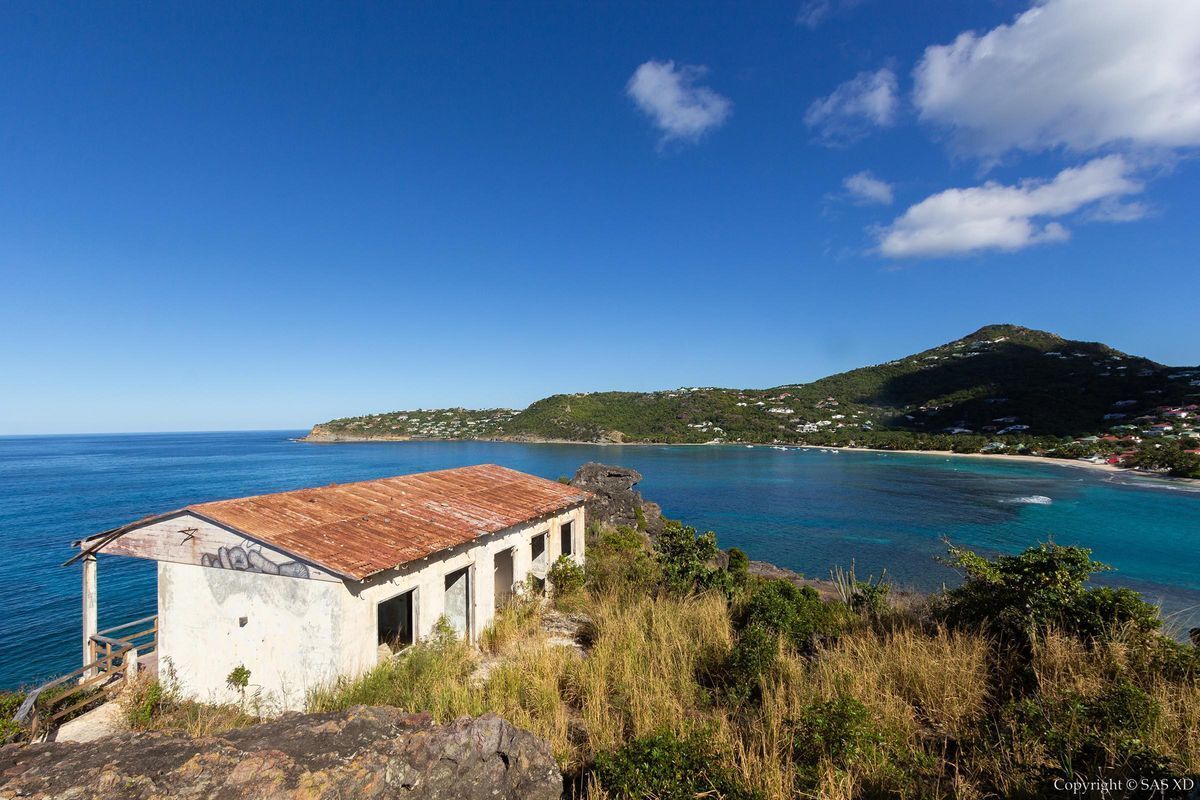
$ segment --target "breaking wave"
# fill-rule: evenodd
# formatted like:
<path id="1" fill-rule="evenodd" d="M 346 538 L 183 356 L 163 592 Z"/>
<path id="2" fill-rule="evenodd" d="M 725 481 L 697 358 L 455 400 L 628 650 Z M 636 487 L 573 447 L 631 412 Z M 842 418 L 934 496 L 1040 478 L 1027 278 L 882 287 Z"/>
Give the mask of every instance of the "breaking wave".
<path id="1" fill-rule="evenodd" d="M 1020 504 L 1027 504 L 1048 505 L 1053 502 L 1052 498 L 1042 495 L 1029 495 L 1005 500 L 1001 502 Z"/>

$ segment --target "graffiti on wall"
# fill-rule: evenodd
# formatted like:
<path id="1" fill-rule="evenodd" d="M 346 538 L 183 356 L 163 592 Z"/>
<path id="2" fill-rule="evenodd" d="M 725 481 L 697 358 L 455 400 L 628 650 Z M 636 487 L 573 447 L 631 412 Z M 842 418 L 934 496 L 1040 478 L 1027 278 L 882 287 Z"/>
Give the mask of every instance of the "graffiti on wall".
<path id="1" fill-rule="evenodd" d="M 310 578 L 310 572 L 306 565 L 296 561 L 276 563 L 255 549 L 246 549 L 241 546 L 223 547 L 219 548 L 216 554 L 204 553 L 201 557 L 201 566 L 255 573 L 278 575 L 300 578 Z"/>

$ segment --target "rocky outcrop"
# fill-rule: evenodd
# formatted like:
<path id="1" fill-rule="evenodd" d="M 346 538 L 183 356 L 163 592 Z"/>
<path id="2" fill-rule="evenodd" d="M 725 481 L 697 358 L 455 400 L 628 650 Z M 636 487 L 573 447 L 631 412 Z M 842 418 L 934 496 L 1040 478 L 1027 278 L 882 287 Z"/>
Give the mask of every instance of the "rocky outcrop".
<path id="1" fill-rule="evenodd" d="M 308 434 L 298 439 L 298 441 L 317 443 L 344 443 L 378 441 L 408 441 L 412 439 L 410 435 L 394 434 L 351 434 L 334 431 L 324 425 L 319 424 L 313 426 Z"/>
<path id="2" fill-rule="evenodd" d="M 551 799 L 561 797 L 562 778 L 546 742 L 492 714 L 436 726 L 427 714 L 410 715 L 391 708 L 357 707 L 345 712 L 309 715 L 288 714 L 276 720 L 214 737 L 194 739 L 177 732 L 126 734 L 83 744 L 51 743 L 0 748 L 0 797 L 58 798 L 76 800 L 87 798 L 275 798 L 463 798 L 467 800 L 509 798 Z"/>
<path id="3" fill-rule="evenodd" d="M 593 494 L 585 506 L 588 520 L 615 526 L 625 526 L 642 529 L 653 539 L 662 529 L 664 522 L 658 504 L 645 501 L 634 488 L 644 477 L 634 469 L 590 462 L 580 467 L 570 484 Z"/>

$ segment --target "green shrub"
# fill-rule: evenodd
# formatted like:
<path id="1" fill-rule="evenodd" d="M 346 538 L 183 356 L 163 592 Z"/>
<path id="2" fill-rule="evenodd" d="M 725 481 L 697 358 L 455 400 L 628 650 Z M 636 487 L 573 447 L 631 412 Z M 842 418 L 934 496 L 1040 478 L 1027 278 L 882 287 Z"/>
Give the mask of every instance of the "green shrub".
<path id="1" fill-rule="evenodd" d="M 585 570 L 587 585 L 592 591 L 603 594 L 609 592 L 642 594 L 659 584 L 661 572 L 644 536 L 631 528 L 622 526 L 615 529 L 607 528 L 596 531 L 594 541 L 589 545 Z"/>
<path id="2" fill-rule="evenodd" d="M 0 691 L 0 745 L 16 740 L 24 734 L 24 728 L 13 719 L 27 695 L 21 692 Z"/>
<path id="3" fill-rule="evenodd" d="M 156 717 L 165 707 L 168 702 L 174 699 L 158 679 L 150 679 L 143 683 L 136 684 L 130 691 L 125 702 L 126 719 L 133 730 L 140 730 L 149 728 Z"/>
<path id="4" fill-rule="evenodd" d="M 808 706 L 796 724 L 792 747 L 794 762 L 804 770 L 815 767 L 824 760 L 841 769 L 847 769 L 869 752 L 882 746 L 884 739 L 873 723 L 869 710 L 859 701 L 850 697 L 840 697 L 834 700 Z"/>
<path id="5" fill-rule="evenodd" d="M 731 547 L 728 552 L 728 557 L 727 570 L 735 583 L 740 586 L 745 584 L 749 577 L 749 559 L 745 552 L 736 547 Z"/>
<path id="6" fill-rule="evenodd" d="M 243 693 L 248 686 L 251 673 L 244 665 L 240 664 L 232 669 L 226 678 L 226 683 L 229 688 Z"/>
<path id="7" fill-rule="evenodd" d="M 708 736 L 697 733 L 684 739 L 668 731 L 631 741 L 616 751 L 598 754 L 595 764 L 595 774 L 606 796 L 614 798 L 635 798 L 639 800 L 694 800 L 701 797 L 722 798 L 726 800 L 754 800 L 755 794 L 740 786 L 731 769 L 723 764 L 721 756 Z"/>
<path id="8" fill-rule="evenodd" d="M 553 599 L 557 601 L 576 597 L 581 593 L 586 581 L 585 570 L 571 557 L 567 555 L 561 555 L 550 568 L 547 576 L 552 588 Z"/>
<path id="9" fill-rule="evenodd" d="M 1075 692 L 1063 698 L 1021 701 L 1014 706 L 1016 719 L 1046 746 L 1056 774 L 1098 776 L 1154 775 L 1159 776 L 1172 774 L 1177 770 L 1170 758 L 1151 747 L 1146 740 L 1162 713 L 1158 703 L 1144 691 L 1126 679 L 1103 686 L 1102 691 L 1090 696 Z"/>
<path id="10" fill-rule="evenodd" d="M 1056 628 L 1085 639 L 1092 637 L 1105 638 L 1118 627 L 1132 624 L 1150 632 L 1160 624 L 1157 608 L 1144 602 L 1134 591 L 1099 588 L 1088 589 L 1085 585 L 1094 573 L 1111 569 L 1106 565 L 1091 559 L 1089 549 L 1074 546 L 1066 547 L 1047 542 L 1015 556 L 1002 555 L 990 560 L 964 548 L 950 547 L 947 562 L 965 571 L 965 580 L 960 587 L 946 591 L 935 603 L 935 612 L 948 624 L 971 628 L 983 628 L 1008 639 L 1027 644 L 1037 632 Z"/>
<path id="11" fill-rule="evenodd" d="M 780 645 L 778 632 L 758 623 L 752 623 L 740 631 L 734 644 L 718 675 L 718 683 L 727 705 L 735 706 L 758 701 L 761 697 L 762 678 L 774 667 L 778 659 Z"/>
<path id="12" fill-rule="evenodd" d="M 795 646 L 808 649 L 814 636 L 836 634 L 840 628 L 839 615 L 833 606 L 822 601 L 817 591 L 809 586 L 799 587 L 786 580 L 777 579 L 763 582 L 755 586 L 735 622 L 740 630 L 756 624 L 786 637 Z"/>
<path id="13" fill-rule="evenodd" d="M 695 528 L 672 522 L 666 525 L 655 541 L 654 545 L 658 563 L 661 569 L 663 582 L 667 589 L 677 594 L 686 594 L 698 588 L 709 588 L 713 582 L 713 573 L 718 571 L 711 563 L 717 555 L 716 537 L 711 531 L 698 536 Z"/>
<path id="14" fill-rule="evenodd" d="M 1109 639 L 1116 627 L 1132 627 L 1143 634 L 1157 630 L 1162 624 L 1158 607 L 1144 601 L 1138 592 L 1125 588 L 1096 587 L 1087 590 L 1081 595 L 1072 612 L 1075 632 L 1084 639 Z"/>

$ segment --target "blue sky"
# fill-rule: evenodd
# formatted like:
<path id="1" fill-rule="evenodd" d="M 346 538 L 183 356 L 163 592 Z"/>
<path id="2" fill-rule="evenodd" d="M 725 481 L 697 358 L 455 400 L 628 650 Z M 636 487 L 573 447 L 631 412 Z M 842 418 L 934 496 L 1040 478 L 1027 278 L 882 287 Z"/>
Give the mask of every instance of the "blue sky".
<path id="1" fill-rule="evenodd" d="M 6 5 L 0 126 L 0 371 L 0 433 L 131 431 L 303 427 L 334 416 L 440 405 L 521 406 L 550 392 L 696 385 L 767 386 L 813 378 L 932 346 L 993 322 L 1013 322 L 1108 344 L 1169 363 L 1200 362 L 1196 145 L 1200 143 L 1200 5 L 1185 1 L 1049 0 L 1044 4 L 798 0 L 776 4 L 329 4 Z"/>

